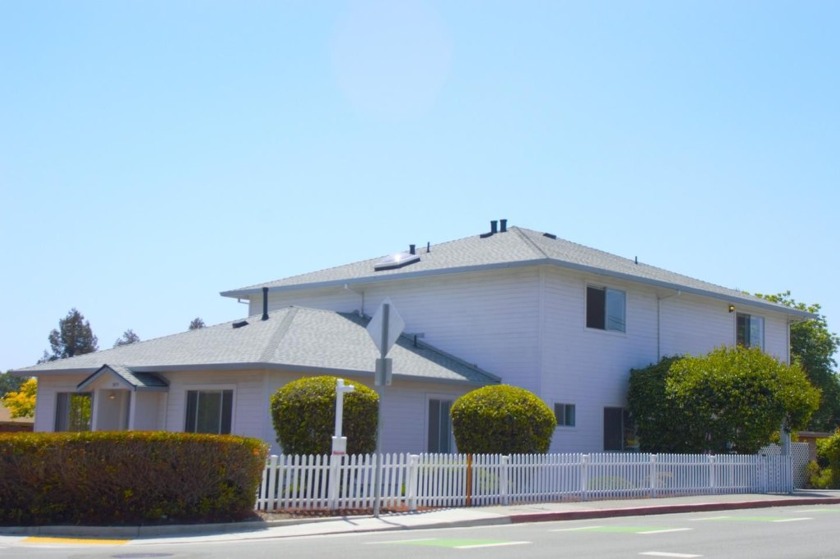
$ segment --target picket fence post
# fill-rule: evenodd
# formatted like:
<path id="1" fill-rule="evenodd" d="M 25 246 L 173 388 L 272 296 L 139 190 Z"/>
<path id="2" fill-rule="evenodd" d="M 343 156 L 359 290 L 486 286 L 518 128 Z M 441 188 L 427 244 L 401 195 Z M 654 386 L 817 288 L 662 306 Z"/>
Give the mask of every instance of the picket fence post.
<path id="1" fill-rule="evenodd" d="M 419 479 L 419 455 L 413 454 L 409 456 L 406 495 L 408 503 L 408 507 L 411 512 L 415 512 L 417 508 L 418 483 Z"/>
<path id="2" fill-rule="evenodd" d="M 587 490 L 588 484 L 588 467 L 590 456 L 587 454 L 582 454 L 580 457 L 581 461 L 580 462 L 581 500 L 588 500 Z"/>
<path id="3" fill-rule="evenodd" d="M 330 456 L 329 469 L 329 482 L 328 505 L 330 511 L 334 511 L 338 509 L 339 489 L 339 469 L 341 460 L 341 456 L 337 454 L 333 454 Z"/>
<path id="4" fill-rule="evenodd" d="M 509 505 L 509 469 L 510 455 L 504 455 L 500 457 L 500 478 L 499 483 L 501 504 L 505 505 Z"/>
<path id="5" fill-rule="evenodd" d="M 657 455 L 655 454 L 650 454 L 649 460 L 650 462 L 650 494 L 652 498 L 657 496 Z"/>
<path id="6" fill-rule="evenodd" d="M 709 475 L 710 485 L 710 489 L 713 493 L 717 493 L 716 487 L 717 487 L 716 471 L 716 467 L 717 455 L 709 455 L 708 458 L 709 466 L 710 470 Z"/>

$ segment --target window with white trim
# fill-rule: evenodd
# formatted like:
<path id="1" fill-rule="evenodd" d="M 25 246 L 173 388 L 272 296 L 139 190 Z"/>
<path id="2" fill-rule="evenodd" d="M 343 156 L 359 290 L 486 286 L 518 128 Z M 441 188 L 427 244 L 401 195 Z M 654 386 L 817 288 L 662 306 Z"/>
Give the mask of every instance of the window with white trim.
<path id="1" fill-rule="evenodd" d="M 554 403 L 554 411 L 557 423 L 557 426 L 571 427 L 575 426 L 575 413 L 576 411 L 575 404 L 565 403 Z"/>
<path id="2" fill-rule="evenodd" d="M 189 390 L 187 394 L 185 432 L 220 434 L 231 434 L 233 390 Z"/>
<path id="3" fill-rule="evenodd" d="M 624 291 L 603 287 L 587 286 L 586 297 L 586 324 L 588 328 L 622 332 L 626 332 L 626 295 Z"/>
<path id="4" fill-rule="evenodd" d="M 91 430 L 92 410 L 92 393 L 61 392 L 56 394 L 55 432 L 59 432 L 70 431 L 74 432 Z"/>
<path id="5" fill-rule="evenodd" d="M 439 399 L 431 398 L 428 402 L 428 444 L 427 448 L 429 453 L 451 453 L 454 449 L 452 427 L 450 413 L 453 400 Z"/>
<path id="6" fill-rule="evenodd" d="M 736 344 L 746 347 L 755 347 L 764 350 L 764 318 L 743 313 L 737 313 L 736 318 Z"/>

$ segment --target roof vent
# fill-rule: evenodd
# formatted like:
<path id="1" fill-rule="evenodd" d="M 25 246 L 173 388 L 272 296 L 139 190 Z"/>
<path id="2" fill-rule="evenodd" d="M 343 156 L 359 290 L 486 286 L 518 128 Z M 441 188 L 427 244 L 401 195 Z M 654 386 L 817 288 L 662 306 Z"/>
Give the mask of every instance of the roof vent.
<path id="1" fill-rule="evenodd" d="M 499 223 L 500 227 L 500 232 L 502 233 L 507 232 L 507 219 L 501 219 Z"/>
<path id="2" fill-rule="evenodd" d="M 414 245 L 411 245 L 409 252 L 402 252 L 386 256 L 381 259 L 375 264 L 374 269 L 376 271 L 383 271 L 387 270 L 398 269 L 420 261 L 420 255 L 416 253 Z"/>
<path id="3" fill-rule="evenodd" d="M 556 240 L 557 236 L 553 234 L 549 233 L 544 233 L 543 236 L 550 239 L 555 240 Z"/>
<path id="4" fill-rule="evenodd" d="M 487 238 L 497 233 L 497 229 L 498 223 L 495 219 L 490 222 L 491 228 L 490 232 L 486 233 L 480 235 L 480 238 Z"/>
<path id="5" fill-rule="evenodd" d="M 269 319 L 268 311 L 268 295 L 269 287 L 262 287 L 263 303 L 263 309 L 262 320 L 264 321 Z"/>
<path id="6" fill-rule="evenodd" d="M 232 325 L 233 329 L 237 329 L 248 325 L 249 324 L 246 319 L 238 322 L 234 322 Z"/>

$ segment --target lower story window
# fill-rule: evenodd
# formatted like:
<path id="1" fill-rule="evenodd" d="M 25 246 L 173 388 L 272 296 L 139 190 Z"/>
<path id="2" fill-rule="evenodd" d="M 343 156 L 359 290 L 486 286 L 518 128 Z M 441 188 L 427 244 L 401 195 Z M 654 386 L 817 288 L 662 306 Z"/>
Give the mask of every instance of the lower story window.
<path id="1" fill-rule="evenodd" d="M 55 432 L 68 431 L 91 431 L 92 394 L 88 393 L 78 393 L 66 392 L 57 394 L 56 406 L 55 427 Z"/>
<path id="2" fill-rule="evenodd" d="M 554 411 L 558 427 L 561 426 L 571 427 L 575 426 L 575 404 L 563 403 L 555 403 L 554 407 Z"/>
<path id="3" fill-rule="evenodd" d="M 625 408 L 617 407 L 604 407 L 603 426 L 604 451 L 621 451 L 632 450 L 635 444 L 634 429 L 633 425 L 630 419 L 629 413 Z"/>
<path id="4" fill-rule="evenodd" d="M 185 431 L 194 433 L 231 434 L 233 390 L 189 390 L 187 394 L 187 405 Z"/>
<path id="5" fill-rule="evenodd" d="M 433 453 L 449 453 L 453 451 L 453 441 L 450 413 L 452 400 L 430 399 L 428 409 L 428 452 Z"/>

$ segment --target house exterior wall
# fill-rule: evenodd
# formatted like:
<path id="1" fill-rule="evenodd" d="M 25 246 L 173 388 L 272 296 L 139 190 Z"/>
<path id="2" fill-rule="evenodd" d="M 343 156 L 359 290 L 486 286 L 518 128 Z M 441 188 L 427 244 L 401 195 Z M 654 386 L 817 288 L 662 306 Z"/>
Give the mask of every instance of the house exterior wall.
<path id="1" fill-rule="evenodd" d="M 263 438 L 264 426 L 263 414 L 267 414 L 267 403 L 263 388 L 263 371 L 234 371 L 228 372 L 213 371 L 167 373 L 166 377 L 170 384 L 166 407 L 165 431 L 184 431 L 186 423 L 187 390 L 208 390 L 229 389 L 233 390 L 233 415 L 230 433 L 238 435 Z"/>
<path id="2" fill-rule="evenodd" d="M 269 310 L 293 305 L 310 306 L 344 312 L 362 311 L 372 316 L 387 297 L 406 323 L 405 333 L 423 334 L 422 341 L 500 376 L 517 378 L 519 385 L 535 391 L 539 389 L 539 324 L 540 300 L 539 295 L 540 275 L 538 269 L 515 269 L 501 271 L 430 277 L 376 284 L 357 289 L 353 299 L 333 299 L 331 290 L 313 292 L 293 291 L 270 294 Z M 362 298 L 364 294 L 364 309 L 360 307 Z M 322 293 L 325 299 L 317 302 Z"/>
<path id="3" fill-rule="evenodd" d="M 371 316 L 387 296 L 406 323 L 406 332 L 423 334 L 422 340 L 501 377 L 503 382 L 524 387 L 540 396 L 552 409 L 555 403 L 574 403 L 576 415 L 575 427 L 557 427 L 550 451 L 586 452 L 603 450 L 604 407 L 625 407 L 630 368 L 642 368 L 667 355 L 685 354 L 702 355 L 719 346 L 736 344 L 735 315 L 725 301 L 551 266 L 534 266 L 382 282 L 349 289 L 293 290 L 270 293 L 269 309 L 275 309 L 294 304 L 347 312 L 360 310 Z M 605 287 L 625 291 L 626 311 L 625 333 L 586 328 L 586 286 Z M 744 307 L 736 310 L 765 318 L 764 350 L 786 363 L 788 359 L 788 325 L 785 315 Z M 395 391 L 395 401 L 404 398 L 394 419 L 388 409 L 388 419 L 406 424 L 400 436 L 387 445 L 401 448 L 425 437 L 417 433 L 417 413 L 427 414 L 427 404 Z M 251 308 L 261 310 L 261 297 L 256 297 Z"/>
<path id="4" fill-rule="evenodd" d="M 381 445 L 383 452 L 424 452 L 427 447 L 427 423 L 426 418 L 429 397 L 454 399 L 472 389 L 464 386 L 444 384 L 439 385 L 427 383 L 396 381 L 391 386 L 385 387 L 382 397 L 381 418 L 382 426 Z M 267 398 L 265 410 L 266 422 L 264 426 L 262 438 L 271 444 L 270 453 L 278 454 L 283 451 L 276 441 L 276 436 L 270 415 L 270 396 L 287 383 L 302 377 L 304 375 L 286 372 L 272 371 L 266 375 Z M 347 375 L 344 380 L 360 383 L 374 389 L 371 377 L 362 378 Z"/>
<path id="5" fill-rule="evenodd" d="M 56 403 L 57 394 L 63 392 L 75 392 L 77 385 L 85 379 L 89 375 L 66 375 L 68 376 L 54 377 L 39 376 L 36 403 L 34 431 L 38 432 L 43 431 L 50 432 L 54 431 L 55 425 Z"/>
<path id="6" fill-rule="evenodd" d="M 146 392 L 142 391 L 134 392 L 134 398 L 133 402 L 134 408 L 131 413 L 132 429 L 142 431 L 161 430 L 164 424 L 161 420 L 161 415 L 163 403 L 167 397 L 165 392 L 152 391 Z"/>

